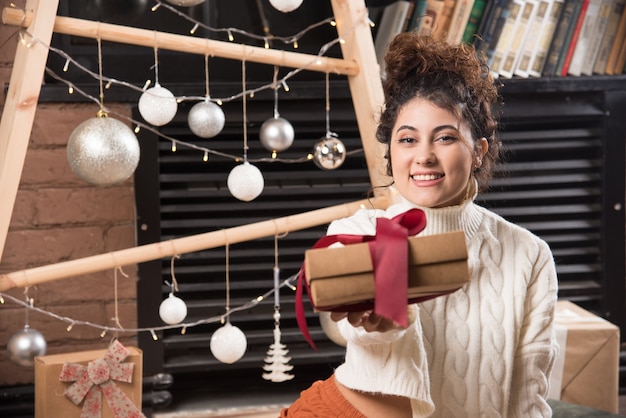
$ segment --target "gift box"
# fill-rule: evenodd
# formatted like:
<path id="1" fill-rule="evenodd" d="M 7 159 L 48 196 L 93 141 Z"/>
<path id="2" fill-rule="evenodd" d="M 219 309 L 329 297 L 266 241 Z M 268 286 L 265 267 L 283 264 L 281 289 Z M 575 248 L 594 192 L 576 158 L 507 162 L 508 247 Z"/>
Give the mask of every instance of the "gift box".
<path id="1" fill-rule="evenodd" d="M 613 413 L 618 413 L 619 367 L 620 334 L 617 326 L 597 316 L 569 301 L 558 301 L 555 316 L 555 328 L 560 348 L 550 380 L 550 398 L 586 406 Z"/>
<path id="2" fill-rule="evenodd" d="M 356 304 L 362 307 L 372 303 L 375 295 L 375 280 L 372 260 L 368 243 L 358 243 L 337 247 L 308 249 L 305 253 L 305 266 L 306 278 L 310 291 L 311 301 L 317 310 L 333 310 L 343 306 Z M 409 254 L 408 259 L 408 300 L 424 299 L 455 291 L 469 281 L 465 236 L 462 230 L 448 233 L 419 237 L 408 237 Z"/>
<path id="3" fill-rule="evenodd" d="M 96 418 L 143 417 L 141 413 L 142 387 L 142 352 L 138 348 L 122 346 L 117 340 L 107 349 L 35 357 L 35 418 L 53 418 L 92 417 Z"/>

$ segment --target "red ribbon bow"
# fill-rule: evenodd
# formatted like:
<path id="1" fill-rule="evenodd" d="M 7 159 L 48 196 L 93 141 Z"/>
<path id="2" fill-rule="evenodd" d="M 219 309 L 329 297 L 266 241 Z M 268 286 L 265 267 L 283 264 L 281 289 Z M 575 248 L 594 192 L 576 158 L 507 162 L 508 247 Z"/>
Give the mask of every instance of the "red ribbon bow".
<path id="1" fill-rule="evenodd" d="M 74 363 L 64 363 L 59 379 L 64 382 L 75 382 L 65 390 L 65 394 L 74 404 L 78 405 L 84 400 L 80 418 L 99 418 L 102 414 L 102 398 L 103 394 L 115 418 L 145 418 L 141 411 L 112 380 L 130 383 L 132 379 L 134 363 L 121 363 L 129 354 L 129 350 L 116 339 L 111 345 L 103 358 L 89 362 L 87 366 Z"/>
<path id="2" fill-rule="evenodd" d="M 343 234 L 326 236 L 317 241 L 312 248 L 325 248 L 336 242 L 340 242 L 345 245 L 364 242 L 368 243 L 374 271 L 375 289 L 374 312 L 379 315 L 394 321 L 406 327 L 408 323 L 406 306 L 408 301 L 408 237 L 415 235 L 424 229 L 426 225 L 426 218 L 424 212 L 419 209 L 412 209 L 392 218 L 377 218 L 375 236 Z M 317 350 L 308 330 L 304 310 L 302 289 L 304 286 L 309 294 L 309 289 L 305 276 L 304 265 L 299 274 L 296 295 L 296 318 L 299 327 L 309 345 Z M 363 304 L 341 306 L 342 311 L 366 310 Z"/>

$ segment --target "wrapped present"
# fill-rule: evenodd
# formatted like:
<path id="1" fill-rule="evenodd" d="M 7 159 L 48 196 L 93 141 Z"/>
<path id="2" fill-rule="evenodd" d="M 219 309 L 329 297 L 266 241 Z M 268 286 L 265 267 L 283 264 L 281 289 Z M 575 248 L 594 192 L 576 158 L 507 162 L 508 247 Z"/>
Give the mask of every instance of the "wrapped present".
<path id="1" fill-rule="evenodd" d="M 550 398 L 564 401 L 614 413 L 618 412 L 620 332 L 617 326 L 599 317 L 569 301 L 558 301 L 555 316 L 555 327 L 560 349 L 553 370 L 550 381 Z"/>
<path id="2" fill-rule="evenodd" d="M 116 339 L 107 350 L 97 350 L 35 357 L 35 418 L 55 418 L 59 417 L 70 418 L 139 418 L 144 416 L 141 412 L 142 388 L 142 351 L 133 347 L 125 347 Z"/>
<path id="3" fill-rule="evenodd" d="M 361 307 L 372 308 L 375 298 L 376 281 L 374 275 L 374 270 L 367 242 L 339 247 L 307 250 L 305 254 L 305 264 L 306 276 L 313 304 L 318 310 L 343 310 L 352 308 L 344 306 L 357 304 Z M 457 290 L 469 280 L 465 234 L 461 231 L 421 237 L 408 237 L 409 257 L 407 301 L 416 301 Z"/>

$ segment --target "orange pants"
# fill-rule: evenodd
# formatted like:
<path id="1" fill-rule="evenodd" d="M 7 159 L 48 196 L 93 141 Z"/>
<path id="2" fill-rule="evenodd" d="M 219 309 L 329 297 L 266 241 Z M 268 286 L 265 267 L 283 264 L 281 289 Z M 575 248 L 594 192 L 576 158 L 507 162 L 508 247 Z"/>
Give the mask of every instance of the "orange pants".
<path id="1" fill-rule="evenodd" d="M 281 410 L 280 418 L 367 418 L 364 415 L 351 405 L 339 391 L 335 383 L 334 375 L 323 381 L 315 381 L 312 386 L 301 392 L 300 397 L 290 406 Z"/>

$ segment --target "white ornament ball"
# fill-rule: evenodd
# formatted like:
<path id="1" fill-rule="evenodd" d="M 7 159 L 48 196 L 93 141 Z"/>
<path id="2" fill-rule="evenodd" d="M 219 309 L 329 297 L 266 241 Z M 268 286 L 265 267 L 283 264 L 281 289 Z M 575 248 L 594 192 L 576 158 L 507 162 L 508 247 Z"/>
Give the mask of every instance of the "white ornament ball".
<path id="1" fill-rule="evenodd" d="M 166 323 L 171 325 L 180 323 L 186 318 L 187 314 L 187 307 L 184 301 L 176 296 L 172 293 L 170 293 L 168 298 L 164 299 L 161 303 L 159 309 L 159 315 L 162 320 Z"/>
<path id="2" fill-rule="evenodd" d="M 18 332 L 11 337 L 7 345 L 7 350 L 10 360 L 19 365 L 25 367 L 32 367 L 34 364 L 34 358 L 37 356 L 41 356 L 45 355 L 47 348 L 46 340 L 40 332 L 25 325 L 24 329 Z"/>
<path id="3" fill-rule="evenodd" d="M 303 0 L 270 0 L 271 5 L 278 10 L 285 13 L 290 12 L 298 8 L 302 4 Z"/>
<path id="4" fill-rule="evenodd" d="M 255 166 L 246 161 L 245 162 L 233 168 L 229 174 L 227 180 L 227 186 L 231 194 L 236 198 L 243 201 L 250 201 L 256 198 L 262 193 L 264 186 L 264 179 L 260 170 Z"/>
<path id="5" fill-rule="evenodd" d="M 260 140 L 262 144 L 267 150 L 279 152 L 288 149 L 293 143 L 295 134 L 293 126 L 286 119 L 279 117 L 275 117 L 266 120 L 262 125 L 260 129 Z"/>
<path id="6" fill-rule="evenodd" d="M 202 3 L 206 1 L 207 0 L 167 0 L 168 3 L 172 4 L 177 6 L 188 7 L 194 6 Z"/>
<path id="7" fill-rule="evenodd" d="M 72 170 L 78 177 L 87 182 L 99 186 L 109 186 L 123 182 L 133 174 L 139 162 L 140 156 L 140 147 L 134 132 L 124 123 L 114 118 L 98 116 L 85 121 L 76 127 L 69 138 L 66 151 L 69 164 Z"/>
<path id="8" fill-rule="evenodd" d="M 192 107 L 188 114 L 188 124 L 192 132 L 196 135 L 202 138 L 210 138 L 215 136 L 221 132 L 225 123 L 225 116 L 222 108 L 218 105 L 210 101 L 204 101 L 196 104 Z"/>
<path id="9" fill-rule="evenodd" d="M 157 84 L 155 86 L 143 92 L 139 99 L 138 106 L 139 111 L 144 120 L 155 126 L 162 126 L 170 122 L 176 114 L 178 105 L 175 96 L 167 89 Z"/>
<path id="10" fill-rule="evenodd" d="M 336 344 L 344 347 L 347 345 L 347 341 L 345 339 L 341 334 L 339 330 L 337 322 L 333 321 L 330 316 L 332 314 L 329 312 L 319 312 L 319 319 L 321 327 L 324 332 L 329 339 Z"/>
<path id="11" fill-rule="evenodd" d="M 226 322 L 224 326 L 215 331 L 212 336 L 210 342 L 210 348 L 212 353 L 216 359 L 223 363 L 231 364 L 239 360 L 244 355 L 247 348 L 247 340 L 245 334 L 238 327 L 234 326 L 229 322 Z"/>
<path id="12" fill-rule="evenodd" d="M 345 160 L 346 156 L 346 150 L 344 144 L 337 138 L 328 136 L 321 139 L 314 147 L 314 163 L 320 168 L 326 170 L 332 170 L 341 166 Z"/>

